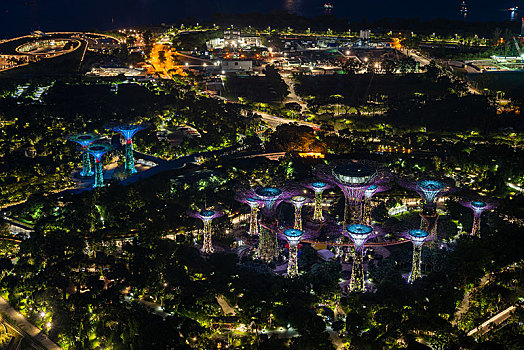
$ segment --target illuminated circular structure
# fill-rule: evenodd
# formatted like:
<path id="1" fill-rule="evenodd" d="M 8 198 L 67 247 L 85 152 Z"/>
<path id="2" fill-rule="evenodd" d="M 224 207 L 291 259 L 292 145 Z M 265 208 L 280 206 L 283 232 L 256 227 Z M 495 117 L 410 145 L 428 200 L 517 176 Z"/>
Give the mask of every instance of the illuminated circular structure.
<path id="1" fill-rule="evenodd" d="M 91 168 L 91 164 L 89 156 L 87 149 L 90 144 L 98 140 L 100 137 L 99 135 L 92 133 L 87 133 L 83 134 L 78 134 L 69 136 L 67 140 L 75 142 L 81 146 L 83 155 L 82 156 L 83 163 L 82 168 L 80 175 L 84 177 L 93 176 L 94 173 Z"/>
<path id="2" fill-rule="evenodd" d="M 329 186 L 326 183 L 322 182 L 314 182 L 310 185 L 314 188 L 320 191 L 326 190 L 325 189 Z"/>
<path id="3" fill-rule="evenodd" d="M 409 231 L 407 237 L 412 241 L 413 245 L 413 252 L 412 267 L 411 272 L 408 278 L 408 283 L 413 283 L 417 279 L 421 277 L 421 253 L 422 247 L 424 243 L 429 237 L 430 233 L 424 230 L 418 229 L 414 229 Z"/>
<path id="4" fill-rule="evenodd" d="M 203 239 L 202 254 L 213 254 L 214 250 L 212 243 L 212 223 L 213 219 L 223 216 L 223 212 L 219 211 L 211 210 L 203 210 L 199 212 L 197 211 L 188 211 L 188 215 L 192 217 L 200 219 L 204 223 L 203 235 Z"/>
<path id="5" fill-rule="evenodd" d="M 424 201 L 423 211 L 420 213 L 421 219 L 420 228 L 429 232 L 433 235 L 437 235 L 437 229 L 438 215 L 436 208 L 435 199 L 439 198 L 456 190 L 457 189 L 453 184 L 453 179 L 443 178 L 438 180 L 434 179 L 428 179 L 417 181 L 409 180 L 411 179 L 402 178 L 398 180 L 400 185 L 406 188 L 417 192 Z"/>
<path id="6" fill-rule="evenodd" d="M 95 161 L 94 179 L 94 183 L 93 187 L 99 187 L 103 186 L 103 177 L 102 164 L 101 162 L 103 155 L 112 150 L 114 148 L 108 144 L 92 144 L 87 147 L 86 152 L 92 155 Z"/>
<path id="7" fill-rule="evenodd" d="M 296 195 L 296 196 L 291 197 L 290 202 L 294 206 L 295 210 L 295 214 L 294 229 L 298 230 L 302 230 L 302 216 L 301 214 L 303 205 L 306 203 L 307 199 L 306 197 L 300 195 Z"/>
<path id="8" fill-rule="evenodd" d="M 350 164 L 339 165 L 332 169 L 333 174 L 338 181 L 343 184 L 347 184 L 358 185 L 369 183 L 377 173 L 376 169 L 375 169 L 368 165 L 360 163 L 348 163 Z"/>
<path id="9" fill-rule="evenodd" d="M 31 41 L 27 43 L 21 45 L 16 48 L 16 52 L 23 54 L 31 55 L 36 56 L 42 56 L 47 58 L 70 52 L 75 50 L 79 48 L 81 44 L 79 40 L 67 38 L 59 38 L 55 39 L 47 39 Z"/>
<path id="10" fill-rule="evenodd" d="M 132 140 L 135 134 L 147 127 L 140 125 L 125 124 L 109 129 L 112 131 L 119 133 L 123 136 L 125 140 L 124 153 L 125 157 L 124 166 L 124 173 L 129 175 L 137 172 L 134 161 L 133 150 L 133 145 Z"/>
<path id="11" fill-rule="evenodd" d="M 315 194 L 314 207 L 313 221 L 321 222 L 325 220 L 324 219 L 322 209 L 322 195 L 325 190 L 331 188 L 331 185 L 325 182 L 316 181 L 314 182 L 309 182 L 304 185 L 307 188 L 313 190 Z"/>
<path id="12" fill-rule="evenodd" d="M 291 229 L 286 229 L 283 233 L 287 240 L 289 244 L 289 256 L 287 272 L 288 277 L 294 277 L 298 275 L 298 245 L 300 241 L 304 234 L 303 230 Z"/>
<path id="13" fill-rule="evenodd" d="M 211 220 L 215 215 L 215 211 L 209 210 L 205 210 L 200 212 L 200 216 L 205 220 Z"/>
<path id="14" fill-rule="evenodd" d="M 275 210 L 282 201 L 287 200 L 297 194 L 295 187 L 286 186 L 282 188 L 272 187 L 267 186 L 258 188 L 254 190 L 250 188 L 245 188 L 237 189 L 236 199 L 251 206 L 250 232 L 258 232 L 259 238 L 257 253 L 258 257 L 264 260 L 273 260 L 278 254 L 278 248 L 277 233 L 272 231 L 267 228 L 268 224 L 271 225 L 275 219 Z M 259 227 L 258 223 L 258 215 L 259 209 L 267 225 Z"/>
<path id="15" fill-rule="evenodd" d="M 343 160 L 339 161 L 334 161 L 329 164 L 317 167 L 317 176 L 321 179 L 335 184 L 344 192 L 345 202 L 343 229 L 349 222 L 351 218 L 354 223 L 362 223 L 363 219 L 362 206 L 362 200 L 366 191 L 371 186 L 389 182 L 389 173 L 383 171 L 379 171 L 378 165 L 367 161 L 352 161 Z"/>
<path id="16" fill-rule="evenodd" d="M 258 189 L 254 192 L 260 197 L 269 200 L 278 198 L 282 193 L 282 192 L 283 191 L 278 188 L 272 187 L 263 187 Z"/>
<path id="17" fill-rule="evenodd" d="M 471 206 L 474 210 L 479 211 L 480 211 L 484 210 L 487 206 L 488 205 L 484 202 L 478 201 L 473 201 L 472 203 L 471 201 Z"/>
<path id="18" fill-rule="evenodd" d="M 425 200 L 430 203 L 431 203 L 438 197 L 440 193 L 446 191 L 446 185 L 442 182 L 434 180 L 423 180 L 417 182 L 417 186 L 424 194 Z"/>
<path id="19" fill-rule="evenodd" d="M 366 241 L 370 238 L 373 233 L 373 228 L 370 226 L 358 224 L 355 224 L 347 226 L 345 234 L 348 235 L 354 244 L 353 265 L 349 288 L 350 292 L 363 292 L 365 289 L 365 282 L 363 266 L 363 247 Z"/>
<path id="20" fill-rule="evenodd" d="M 460 200 L 460 204 L 473 210 L 474 217 L 471 235 L 480 235 L 481 225 L 481 217 L 484 211 L 495 209 L 498 205 L 496 202 L 485 198 L 479 199 L 478 198 L 474 200 Z"/>

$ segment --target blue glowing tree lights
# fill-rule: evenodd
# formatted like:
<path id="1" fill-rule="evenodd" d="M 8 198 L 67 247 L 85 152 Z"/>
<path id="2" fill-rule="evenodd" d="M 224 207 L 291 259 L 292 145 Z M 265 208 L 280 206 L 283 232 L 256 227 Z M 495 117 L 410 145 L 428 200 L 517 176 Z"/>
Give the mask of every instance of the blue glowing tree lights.
<path id="1" fill-rule="evenodd" d="M 94 172 L 91 168 L 91 164 L 89 156 L 87 149 L 89 145 L 98 140 L 100 137 L 99 135 L 92 133 L 87 133 L 83 134 L 79 134 L 68 136 L 68 140 L 78 143 L 82 149 L 82 170 L 80 174 L 83 177 L 93 176 Z"/>
<path id="2" fill-rule="evenodd" d="M 86 151 L 93 156 L 95 161 L 94 178 L 94 182 L 93 187 L 102 187 L 104 184 L 103 172 L 102 167 L 102 159 L 103 155 L 112 150 L 112 146 L 108 144 L 92 144 L 88 146 Z"/>
<path id="3" fill-rule="evenodd" d="M 137 172 L 134 161 L 133 150 L 133 144 L 132 140 L 135 134 L 142 130 L 146 127 L 139 125 L 134 125 L 125 124 L 110 129 L 115 132 L 119 133 L 123 136 L 125 140 L 124 153 L 125 157 L 124 166 L 124 174 L 133 174 Z"/>

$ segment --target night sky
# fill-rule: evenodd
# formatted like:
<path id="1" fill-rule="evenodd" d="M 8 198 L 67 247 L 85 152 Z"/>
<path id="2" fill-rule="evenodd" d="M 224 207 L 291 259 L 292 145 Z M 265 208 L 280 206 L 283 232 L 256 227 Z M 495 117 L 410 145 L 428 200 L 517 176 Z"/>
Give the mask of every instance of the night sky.
<path id="1" fill-rule="evenodd" d="M 185 17 L 208 18 L 213 12 L 241 12 L 268 11 L 279 9 L 307 16 L 314 16 L 322 13 L 325 0 L 261 0 L 255 1 L 233 0 L 69 0 L 1 0 L 0 5 L 0 37 L 8 37 L 27 33 L 36 29 L 45 31 L 70 29 L 83 30 L 95 28 L 104 29 L 134 25 L 169 23 Z M 429 2 L 410 0 L 395 1 L 391 0 L 367 1 L 329 0 L 334 6 L 333 14 L 340 17 L 347 17 L 353 21 L 360 21 L 363 16 L 371 20 L 386 17 L 416 17 L 427 19 L 439 17 L 459 19 L 460 0 L 444 0 Z M 520 5 L 519 1 L 506 1 L 468 0 L 469 13 L 468 20 L 503 20 L 509 18 L 509 12 L 502 9 Z"/>

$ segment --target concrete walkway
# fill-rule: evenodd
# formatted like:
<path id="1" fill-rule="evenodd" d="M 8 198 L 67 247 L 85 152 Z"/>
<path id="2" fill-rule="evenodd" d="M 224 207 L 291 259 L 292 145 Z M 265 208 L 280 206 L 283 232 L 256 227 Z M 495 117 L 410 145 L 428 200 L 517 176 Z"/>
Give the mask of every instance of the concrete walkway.
<path id="1" fill-rule="evenodd" d="M 225 315 L 229 315 L 234 316 L 236 315 L 236 312 L 233 307 L 232 308 L 223 295 L 219 295 L 215 297 L 218 303 L 221 307 Z"/>
<path id="2" fill-rule="evenodd" d="M 45 349 L 50 350 L 58 350 L 63 349 L 49 339 L 46 334 L 45 334 L 31 323 L 19 312 L 14 309 L 4 298 L 0 297 L 0 312 L 6 319 L 7 323 L 15 323 L 12 325 L 19 328 L 22 332 L 26 334 L 36 343 L 41 346 Z"/>

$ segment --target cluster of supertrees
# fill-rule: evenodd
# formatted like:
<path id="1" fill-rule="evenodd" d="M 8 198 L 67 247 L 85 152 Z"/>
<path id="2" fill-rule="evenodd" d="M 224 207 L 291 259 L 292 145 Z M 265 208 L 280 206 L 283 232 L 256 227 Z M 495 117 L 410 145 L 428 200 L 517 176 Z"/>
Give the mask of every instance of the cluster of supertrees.
<path id="1" fill-rule="evenodd" d="M 250 207 L 248 236 L 258 237 L 258 246 L 254 252 L 258 258 L 268 261 L 275 259 L 278 255 L 278 238 L 287 240 L 289 250 L 288 269 L 287 273 L 290 278 L 298 275 L 298 266 L 297 259 L 300 242 L 313 234 L 303 227 L 302 210 L 305 203 L 312 202 L 314 206 L 311 222 L 318 228 L 324 220 L 322 193 L 329 188 L 339 187 L 344 195 L 344 218 L 341 224 L 333 226 L 341 233 L 338 242 L 332 244 L 338 246 L 353 246 L 353 263 L 349 291 L 360 292 L 365 290 L 365 278 L 363 262 L 364 256 L 364 248 L 369 239 L 376 237 L 383 229 L 372 224 L 371 215 L 371 199 L 376 194 L 390 189 L 395 180 L 403 187 L 416 191 L 423 199 L 420 227 L 404 231 L 402 235 L 413 243 L 413 256 L 412 269 L 407 282 L 412 283 L 421 276 L 421 253 L 423 244 L 429 240 L 436 240 L 435 236 L 438 216 L 436 209 L 436 199 L 457 190 L 450 179 L 429 179 L 418 181 L 406 179 L 398 179 L 392 174 L 375 163 L 364 161 L 354 161 L 340 160 L 318 166 L 315 171 L 316 179 L 300 183 L 289 183 L 281 186 L 253 187 L 236 188 L 236 200 L 246 204 Z M 483 211 L 495 208 L 495 202 L 484 199 L 477 199 L 460 202 L 474 210 L 474 221 L 472 234 L 478 234 L 480 227 L 480 217 Z M 208 253 L 212 252 L 210 222 L 220 212 L 214 211 L 190 212 L 191 216 L 199 218 L 204 222 L 204 239 L 203 252 Z M 276 213 L 279 206 L 284 201 L 294 206 L 294 220 L 293 227 L 286 227 L 278 222 Z M 309 197 L 305 188 L 312 190 L 314 195 Z M 341 242 L 346 236 L 353 244 Z"/>
<path id="2" fill-rule="evenodd" d="M 86 133 L 84 134 L 75 134 L 68 137 L 68 140 L 78 143 L 82 151 L 82 170 L 79 175 L 82 177 L 89 177 L 94 176 L 94 182 L 93 187 L 102 187 L 104 183 L 102 165 L 102 156 L 113 149 L 110 144 L 99 142 L 101 136 L 94 133 Z M 144 129 L 145 127 L 141 125 L 132 125 L 126 124 L 108 129 L 121 134 L 125 140 L 124 152 L 125 156 L 124 165 L 124 173 L 128 175 L 136 173 L 134 162 L 132 138 L 139 131 Z M 89 154 L 93 157 L 95 162 L 94 171 L 92 169 Z"/>

